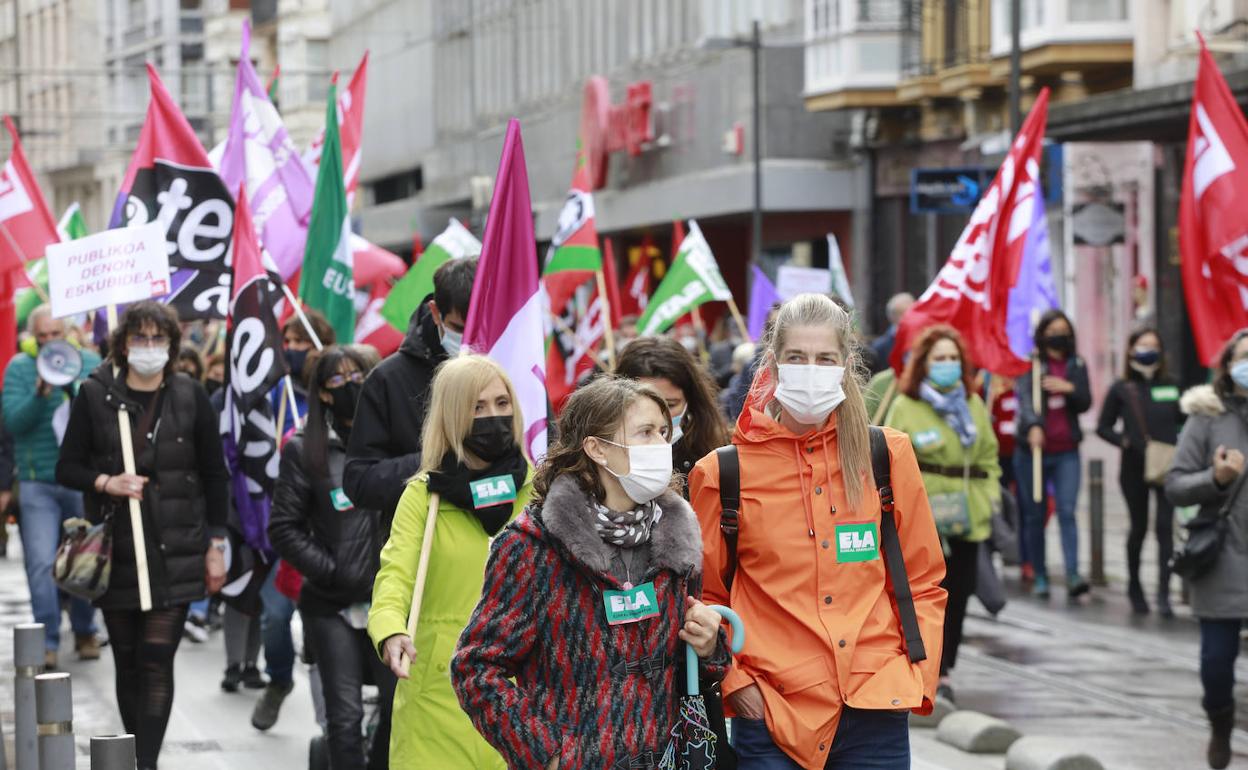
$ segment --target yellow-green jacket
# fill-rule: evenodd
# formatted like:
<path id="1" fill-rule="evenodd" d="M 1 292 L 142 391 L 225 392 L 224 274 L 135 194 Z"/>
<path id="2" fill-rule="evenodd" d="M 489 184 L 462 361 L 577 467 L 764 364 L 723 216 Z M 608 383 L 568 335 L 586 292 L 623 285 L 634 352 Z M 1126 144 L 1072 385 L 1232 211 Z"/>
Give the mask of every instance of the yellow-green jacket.
<path id="1" fill-rule="evenodd" d="M 969 408 L 977 430 L 977 439 L 971 447 L 964 449 L 956 433 L 927 402 L 901 394 L 894 400 L 884 425 L 909 434 L 920 468 L 941 467 L 951 470 L 962 469 L 966 463 L 972 472 L 979 471 L 981 478 L 965 479 L 961 476 L 924 471 L 922 475 L 928 495 L 954 493 L 966 489 L 971 530 L 964 540 L 980 543 L 990 537 L 992 511 L 1000 499 L 998 445 L 985 404 L 977 393 L 969 397 Z"/>
<path id="2" fill-rule="evenodd" d="M 411 666 L 409 679 L 399 681 L 395 693 L 390 744 L 390 768 L 422 770 L 429 768 L 506 768 L 502 757 L 481 737 L 460 707 L 447 671 L 459 637 L 479 599 L 491 539 L 472 513 L 444 501 L 439 504 L 433 545 L 414 645 L 418 656 Z M 429 491 L 424 477 L 409 482 L 397 507 L 390 536 L 381 553 L 368 621 L 368 632 L 376 649 L 391 635 L 405 634 L 429 507 Z M 512 519 L 528 504 L 532 491 L 532 469 L 513 507 Z"/>

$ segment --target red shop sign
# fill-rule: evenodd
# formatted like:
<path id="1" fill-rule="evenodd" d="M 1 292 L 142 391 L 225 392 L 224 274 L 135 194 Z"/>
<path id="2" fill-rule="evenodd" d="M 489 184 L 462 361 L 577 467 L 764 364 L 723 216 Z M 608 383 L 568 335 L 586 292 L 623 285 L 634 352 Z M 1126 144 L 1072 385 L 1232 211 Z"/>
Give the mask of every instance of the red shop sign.
<path id="1" fill-rule="evenodd" d="M 580 128 L 580 133 L 586 153 L 593 189 L 599 189 L 606 185 L 609 153 L 623 150 L 635 158 L 655 137 L 651 118 L 652 96 L 652 81 L 641 81 L 628 85 L 624 104 L 611 105 L 607 79 L 600 76 L 590 76 L 585 85 Z"/>

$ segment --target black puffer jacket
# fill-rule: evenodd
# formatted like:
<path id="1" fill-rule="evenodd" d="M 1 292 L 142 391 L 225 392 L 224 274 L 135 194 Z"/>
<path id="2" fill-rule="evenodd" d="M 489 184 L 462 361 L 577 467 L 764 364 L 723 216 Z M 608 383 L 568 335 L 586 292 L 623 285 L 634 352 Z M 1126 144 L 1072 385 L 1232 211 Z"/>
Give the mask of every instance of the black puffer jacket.
<path id="1" fill-rule="evenodd" d="M 281 557 L 297 569 L 305 577 L 298 607 L 302 612 L 315 615 L 331 615 L 352 604 L 369 601 L 384 539 L 377 510 L 354 506 L 341 489 L 346 452 L 341 440 L 332 431 L 329 438 L 327 474 L 319 479 L 311 476 L 303 459 L 304 439 L 302 429 L 283 448 L 268 530 L 270 541 Z"/>
<path id="2" fill-rule="evenodd" d="M 159 405 L 159 414 L 151 423 L 150 440 L 144 441 L 139 428 L 143 410 L 125 387 L 124 378 L 115 378 L 111 366 L 101 366 L 84 382 L 73 404 L 57 470 L 57 482 L 83 491 L 87 519 L 98 521 L 111 512 L 114 526 L 113 560 L 108 591 L 95 602 L 103 609 L 136 609 L 140 607 L 134 539 L 127 500 L 94 492 L 94 481 L 99 474 L 117 475 L 124 472 L 117 413 L 123 404 L 129 413 L 138 473 L 150 479 L 141 505 L 153 608 L 182 605 L 205 597 L 205 558 L 210 536 L 224 536 L 228 481 L 215 413 L 202 386 L 185 375 L 177 374 L 165 378 L 152 402 Z"/>
<path id="3" fill-rule="evenodd" d="M 437 327 L 427 306 L 422 304 L 414 315 L 405 340 L 398 351 L 385 359 L 370 373 L 363 386 L 348 444 L 343 486 L 349 498 L 364 507 L 381 511 L 387 523 L 391 520 L 408 481 L 419 470 L 421 438 L 428 402 L 429 391 L 435 369 L 447 357 L 441 346 Z"/>

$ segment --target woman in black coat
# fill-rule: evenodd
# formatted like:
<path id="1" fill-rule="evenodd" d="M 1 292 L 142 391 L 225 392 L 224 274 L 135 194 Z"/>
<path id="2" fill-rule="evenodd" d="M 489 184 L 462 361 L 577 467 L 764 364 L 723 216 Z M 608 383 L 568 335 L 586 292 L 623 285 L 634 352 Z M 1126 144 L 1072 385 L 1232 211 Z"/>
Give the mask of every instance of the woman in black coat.
<path id="1" fill-rule="evenodd" d="M 87 379 L 73 402 L 57 468 L 57 483 L 83 492 L 87 517 L 94 521 L 110 519 L 114 536 L 111 574 L 108 589 L 95 603 L 103 612 L 115 661 L 117 699 L 124 728 L 136 737 L 137 767 L 155 768 L 173 702 L 173 662 L 191 602 L 220 590 L 225 578 L 225 521 L 228 502 L 228 479 L 215 412 L 202 385 L 175 371 L 173 355 L 179 348 L 181 335 L 176 313 L 166 305 L 148 301 L 130 305 L 110 339 L 110 358 Z M 134 535 L 128 510 L 128 499 L 140 500 L 152 608 L 142 611 Z M 118 415 L 129 421 L 137 473 L 124 472 Z"/>
<path id="2" fill-rule="evenodd" d="M 1150 440 L 1175 445 L 1177 440 L 1180 415 L 1178 383 L 1167 376 L 1164 365 L 1164 352 L 1159 334 L 1152 328 L 1142 328 L 1129 336 L 1127 348 L 1127 363 L 1122 378 L 1112 385 L 1105 398 L 1097 427 L 1097 435 L 1122 450 L 1119 478 L 1120 487 L 1129 511 L 1130 523 L 1127 545 L 1129 580 L 1128 593 L 1134 613 L 1144 615 L 1150 610 L 1139 576 L 1142 549 L 1148 528 L 1150 487 L 1155 494 L 1157 505 L 1155 528 L 1158 545 L 1159 581 L 1157 591 L 1157 610 L 1162 617 L 1174 616 L 1169 600 L 1170 571 L 1169 562 L 1173 549 L 1173 507 L 1163 491 L 1164 478 L 1151 486 L 1145 479 L 1146 448 Z M 1116 429 L 1121 418 L 1122 430 Z"/>
<path id="3" fill-rule="evenodd" d="M 283 448 L 267 534 L 278 554 L 305 576 L 299 600 L 307 644 L 315 657 L 322 680 L 328 726 L 330 764 L 337 770 L 387 767 L 391 708 L 396 679 L 372 648 L 366 629 L 369 603 L 385 536 L 378 511 L 356 507 L 343 491 L 342 480 L 347 443 L 363 380 L 378 361 L 358 348 L 332 345 L 307 363 L 308 422 Z M 361 728 L 363 713 L 361 686 L 368 680 L 378 685 L 381 714 L 370 758 L 365 757 Z"/>

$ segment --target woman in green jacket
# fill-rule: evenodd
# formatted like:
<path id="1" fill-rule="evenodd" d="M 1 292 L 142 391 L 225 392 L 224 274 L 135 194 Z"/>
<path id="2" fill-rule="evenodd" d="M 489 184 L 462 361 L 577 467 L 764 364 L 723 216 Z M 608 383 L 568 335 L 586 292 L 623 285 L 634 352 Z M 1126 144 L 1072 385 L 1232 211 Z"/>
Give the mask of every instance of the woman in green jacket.
<path id="1" fill-rule="evenodd" d="M 448 668 L 459 637 L 479 599 L 491 540 L 529 502 L 532 470 L 522 451 L 523 422 L 512 384 L 500 366 L 483 356 L 464 355 L 446 361 L 436 372 L 422 440 L 422 465 L 409 483 L 397 507 L 389 539 L 382 551 L 368 619 L 368 632 L 381 657 L 400 679 L 395 692 L 390 743 L 390 768 L 505 768 L 503 758 L 480 736 L 461 708 L 451 686 Z M 440 496 L 430 559 L 415 639 L 408 637 L 407 624 L 432 493 Z"/>
<path id="2" fill-rule="evenodd" d="M 915 342 L 899 384 L 899 395 L 890 410 L 885 424 L 910 435 L 945 549 L 946 577 L 942 585 L 948 592 L 938 695 L 954 701 L 948 674 L 955 664 L 969 597 L 975 593 L 980 543 L 990 538 L 992 510 L 1000 501 L 998 445 L 986 407 L 974 388 L 973 375 L 961 336 L 951 327 L 939 325 L 927 329 Z"/>

